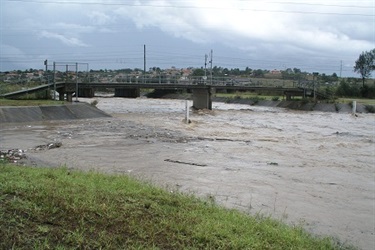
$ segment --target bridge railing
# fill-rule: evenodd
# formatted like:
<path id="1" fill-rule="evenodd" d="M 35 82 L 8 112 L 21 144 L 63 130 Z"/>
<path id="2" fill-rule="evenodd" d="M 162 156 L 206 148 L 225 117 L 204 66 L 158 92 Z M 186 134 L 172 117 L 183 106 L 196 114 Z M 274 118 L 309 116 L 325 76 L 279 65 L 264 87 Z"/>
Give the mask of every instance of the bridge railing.
<path id="1" fill-rule="evenodd" d="M 114 83 L 145 84 L 170 84 L 193 85 L 199 85 L 222 86 L 241 86 L 264 87 L 271 87 L 286 88 L 297 87 L 297 82 L 288 80 L 276 79 L 257 78 L 247 77 L 234 77 L 222 76 L 216 77 L 188 76 L 149 76 L 124 76 L 120 78 L 115 78 L 110 81 Z"/>

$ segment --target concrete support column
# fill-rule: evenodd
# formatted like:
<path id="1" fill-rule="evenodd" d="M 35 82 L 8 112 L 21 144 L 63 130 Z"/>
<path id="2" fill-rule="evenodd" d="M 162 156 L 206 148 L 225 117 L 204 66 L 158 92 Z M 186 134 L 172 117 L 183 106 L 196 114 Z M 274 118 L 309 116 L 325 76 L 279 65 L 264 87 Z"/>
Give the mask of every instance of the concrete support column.
<path id="1" fill-rule="evenodd" d="M 66 98 L 68 102 L 72 102 L 73 100 L 73 93 L 71 92 L 67 92 L 66 94 Z"/>
<path id="2" fill-rule="evenodd" d="M 115 97 L 135 98 L 140 97 L 140 89 L 138 88 L 116 88 L 115 91 Z"/>
<path id="3" fill-rule="evenodd" d="M 211 92 L 210 88 L 203 88 L 201 89 L 193 89 L 192 94 L 193 92 L 193 107 L 196 109 L 208 109 L 212 110 L 212 105 Z"/>
<path id="4" fill-rule="evenodd" d="M 59 101 L 64 101 L 64 97 L 65 93 L 64 91 L 58 91 L 59 95 Z"/>

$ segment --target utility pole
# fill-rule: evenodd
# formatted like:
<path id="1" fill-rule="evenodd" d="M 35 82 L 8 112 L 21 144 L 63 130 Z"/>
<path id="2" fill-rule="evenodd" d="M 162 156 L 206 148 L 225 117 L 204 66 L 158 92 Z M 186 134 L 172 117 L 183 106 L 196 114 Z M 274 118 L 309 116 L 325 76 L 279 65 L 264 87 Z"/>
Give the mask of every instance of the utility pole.
<path id="1" fill-rule="evenodd" d="M 68 69 L 68 64 L 66 64 L 66 80 L 65 80 L 67 83 L 69 78 L 68 77 L 68 71 L 69 67 Z"/>
<path id="2" fill-rule="evenodd" d="M 143 80 L 143 85 L 145 83 L 146 71 L 146 45 L 144 45 L 144 65 Z"/>
<path id="3" fill-rule="evenodd" d="M 211 48 L 210 56 L 210 60 L 209 63 L 210 61 L 211 75 L 211 86 L 213 83 L 213 74 L 212 70 L 213 56 L 213 51 Z"/>
<path id="4" fill-rule="evenodd" d="M 78 102 L 78 63 L 76 63 L 75 67 L 76 65 L 76 102 Z"/>
<path id="5" fill-rule="evenodd" d="M 208 56 L 209 55 L 205 54 L 205 58 L 204 69 L 204 79 L 203 77 L 204 81 L 204 85 L 206 85 L 207 75 L 207 71 L 206 73 L 207 69 L 207 62 Z"/>
<path id="6" fill-rule="evenodd" d="M 46 80 L 48 85 L 49 85 L 49 81 L 48 68 L 48 61 L 47 58 L 44 62 L 45 67 L 45 71 L 44 75 L 45 75 L 47 79 Z M 50 93 L 49 88 L 48 86 L 48 93 Z"/>
<path id="7" fill-rule="evenodd" d="M 340 62 L 340 79 L 342 76 L 342 59 Z"/>
<path id="8" fill-rule="evenodd" d="M 53 76 L 54 88 L 54 92 L 53 94 L 54 98 L 54 102 L 56 99 L 56 64 L 57 63 L 53 62 Z"/>
<path id="9" fill-rule="evenodd" d="M 318 72 L 313 72 L 313 96 L 315 102 L 316 100 L 316 81 L 319 74 Z"/>

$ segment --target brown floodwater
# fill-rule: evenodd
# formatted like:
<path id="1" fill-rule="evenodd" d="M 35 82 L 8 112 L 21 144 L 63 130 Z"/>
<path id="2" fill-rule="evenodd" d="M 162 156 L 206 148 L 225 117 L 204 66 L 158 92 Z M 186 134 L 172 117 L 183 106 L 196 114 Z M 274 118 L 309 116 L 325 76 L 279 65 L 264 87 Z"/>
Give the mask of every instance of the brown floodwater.
<path id="1" fill-rule="evenodd" d="M 129 174 L 163 186 L 172 191 L 182 191 L 213 199 L 219 204 L 253 214 L 259 213 L 271 216 L 292 225 L 300 225 L 314 234 L 331 236 L 364 249 L 375 249 L 375 115 L 296 111 L 276 108 L 218 103 L 213 103 L 213 111 L 206 110 L 190 112 L 190 124 L 185 123 L 185 101 L 179 100 L 104 98 L 97 98 L 98 108 L 110 114 L 113 118 L 67 121 L 54 121 L 25 124 L 2 124 L 0 130 L 0 149 L 17 148 L 27 150 L 28 164 L 51 166 L 65 165 L 70 168 Z M 35 151 L 31 148 L 55 141 L 63 142 L 61 148 Z M 89 102 L 93 99 L 79 99 Z"/>

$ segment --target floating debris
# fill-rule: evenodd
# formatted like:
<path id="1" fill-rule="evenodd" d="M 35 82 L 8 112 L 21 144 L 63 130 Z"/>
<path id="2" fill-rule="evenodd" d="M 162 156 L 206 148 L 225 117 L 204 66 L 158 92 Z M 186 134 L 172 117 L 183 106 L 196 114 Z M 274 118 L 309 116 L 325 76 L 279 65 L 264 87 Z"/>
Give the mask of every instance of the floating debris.
<path id="1" fill-rule="evenodd" d="M 276 162 L 267 162 L 267 165 L 273 165 L 277 166 L 280 165 Z"/>
<path id="2" fill-rule="evenodd" d="M 62 145 L 62 143 L 60 142 L 52 142 L 54 143 L 49 143 L 44 145 L 40 145 L 35 147 L 34 150 L 38 151 L 41 150 L 47 150 L 61 147 Z"/>
<path id="3" fill-rule="evenodd" d="M 165 159 L 164 161 L 169 162 L 175 163 L 188 165 L 199 166 L 203 167 L 207 166 L 206 164 L 202 164 L 187 162 L 178 161 L 178 160 Z"/>

